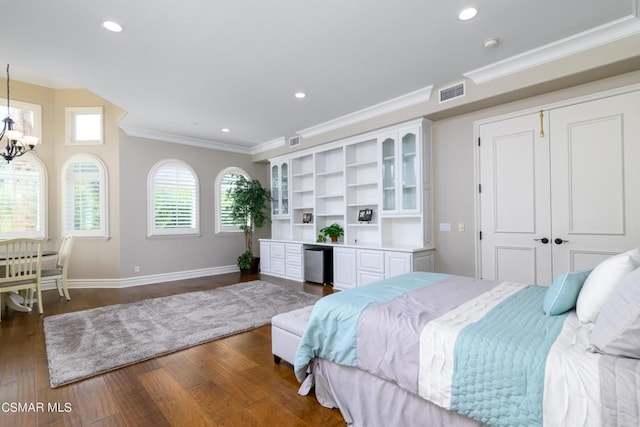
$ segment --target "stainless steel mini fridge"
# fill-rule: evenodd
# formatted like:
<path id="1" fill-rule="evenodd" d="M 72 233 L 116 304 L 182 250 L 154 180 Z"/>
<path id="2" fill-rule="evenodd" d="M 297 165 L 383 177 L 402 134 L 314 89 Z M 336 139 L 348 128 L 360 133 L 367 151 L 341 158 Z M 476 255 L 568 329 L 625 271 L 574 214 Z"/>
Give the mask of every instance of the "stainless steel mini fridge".
<path id="1" fill-rule="evenodd" d="M 305 281 L 326 284 L 331 284 L 333 280 L 332 255 L 332 248 L 328 247 L 316 247 L 304 249 L 304 269 Z"/>

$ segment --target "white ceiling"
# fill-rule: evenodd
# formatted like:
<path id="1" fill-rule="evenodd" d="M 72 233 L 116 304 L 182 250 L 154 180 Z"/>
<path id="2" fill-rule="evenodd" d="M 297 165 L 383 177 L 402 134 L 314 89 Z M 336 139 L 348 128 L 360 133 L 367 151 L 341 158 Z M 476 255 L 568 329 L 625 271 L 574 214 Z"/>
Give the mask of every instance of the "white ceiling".
<path id="1" fill-rule="evenodd" d="M 11 63 L 12 78 L 53 87 L 84 87 L 127 111 L 122 126 L 186 137 L 196 141 L 227 144 L 249 148 L 426 87 L 459 80 L 464 73 L 637 13 L 638 0 L 456 0 L 446 1 L 410 0 L 179 0 L 59 0 L 55 1 L 21 0 L 8 3 L 0 30 L 0 63 Z M 467 22 L 458 21 L 457 14 L 463 7 L 472 5 L 480 10 L 476 18 Z M 119 35 L 102 29 L 103 20 L 117 20 L 125 29 Z M 495 48 L 485 49 L 482 43 L 489 37 L 498 37 L 501 43 Z M 296 91 L 307 92 L 307 99 L 299 100 L 293 96 Z"/>

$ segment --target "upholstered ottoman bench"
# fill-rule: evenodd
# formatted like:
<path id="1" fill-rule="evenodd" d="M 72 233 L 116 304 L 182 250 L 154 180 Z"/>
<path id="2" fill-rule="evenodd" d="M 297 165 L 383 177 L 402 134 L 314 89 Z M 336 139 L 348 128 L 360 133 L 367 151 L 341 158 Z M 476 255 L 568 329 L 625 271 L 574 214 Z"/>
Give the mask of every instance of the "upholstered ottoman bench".
<path id="1" fill-rule="evenodd" d="M 278 314 L 272 318 L 272 352 L 274 357 L 274 361 L 277 365 L 283 359 L 293 365 L 299 344 L 303 333 L 308 323 L 313 306 L 310 306 L 284 313 Z"/>

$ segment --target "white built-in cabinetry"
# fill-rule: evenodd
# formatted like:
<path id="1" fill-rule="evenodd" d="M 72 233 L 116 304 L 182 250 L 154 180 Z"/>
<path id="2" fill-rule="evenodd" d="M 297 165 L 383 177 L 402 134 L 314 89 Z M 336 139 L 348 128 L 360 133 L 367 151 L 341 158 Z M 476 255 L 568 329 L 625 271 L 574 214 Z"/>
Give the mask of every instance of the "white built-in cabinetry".
<path id="1" fill-rule="evenodd" d="M 304 280 L 303 251 L 308 248 L 315 248 L 319 246 L 332 247 L 333 255 L 333 286 L 337 289 L 345 289 L 364 285 L 387 278 L 415 271 L 433 271 L 433 248 L 417 249 L 396 249 L 365 247 L 340 244 L 306 244 L 290 241 L 276 241 L 269 239 L 261 239 L 260 244 L 261 272 L 275 276 L 300 281 Z"/>
<path id="2" fill-rule="evenodd" d="M 315 242 L 320 229 L 337 222 L 345 229 L 344 243 L 392 247 L 396 246 L 417 248 L 432 247 L 432 199 L 430 121 L 421 119 L 338 141 L 270 160 L 272 190 L 272 239 L 277 240 L 288 240 L 304 242 Z M 358 212 L 370 208 L 373 212 L 372 220 L 367 222 L 359 221 Z M 311 222 L 304 222 L 305 213 L 311 218 Z"/>
<path id="3" fill-rule="evenodd" d="M 290 221 L 290 210 L 289 203 L 290 197 L 289 182 L 290 178 L 289 163 L 287 159 L 280 159 L 279 161 L 271 162 L 271 194 L 272 198 L 271 205 L 271 218 L 273 222 L 272 228 L 280 230 L 279 232 L 284 236 L 290 229 L 289 225 Z"/>
<path id="4" fill-rule="evenodd" d="M 287 268 L 286 248 L 279 245 L 293 244 L 299 246 L 301 259 L 304 246 L 314 244 L 321 229 L 336 222 L 343 227 L 345 235 L 334 247 L 334 286 L 344 288 L 350 287 L 409 271 L 433 269 L 431 156 L 430 121 L 420 119 L 275 158 L 270 160 L 272 191 L 272 238 L 261 241 L 262 272 L 284 277 L 301 279 L 305 276 L 300 262 L 300 275 L 296 267 Z M 361 221 L 358 213 L 363 210 L 371 210 L 373 214 L 370 221 Z"/>
<path id="5" fill-rule="evenodd" d="M 415 271 L 433 271 L 433 249 L 429 249 L 410 251 L 402 251 L 372 248 L 348 247 L 334 246 L 333 251 L 333 266 L 334 270 L 333 285 L 335 289 L 346 289 L 364 285 L 387 278 Z"/>
<path id="6" fill-rule="evenodd" d="M 260 268 L 262 273 L 270 274 L 276 276 L 289 278 L 295 280 L 303 280 L 303 245 L 292 242 L 277 242 L 266 240 L 261 240 L 260 245 Z"/>

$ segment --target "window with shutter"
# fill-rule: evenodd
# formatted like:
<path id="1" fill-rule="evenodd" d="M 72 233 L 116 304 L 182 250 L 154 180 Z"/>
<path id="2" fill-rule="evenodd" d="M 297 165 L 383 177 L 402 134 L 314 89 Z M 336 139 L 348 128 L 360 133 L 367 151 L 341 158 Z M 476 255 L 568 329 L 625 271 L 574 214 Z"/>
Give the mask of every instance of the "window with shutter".
<path id="1" fill-rule="evenodd" d="M 216 179 L 216 211 L 217 215 L 216 222 L 216 232 L 243 232 L 233 221 L 229 216 L 230 208 L 230 201 L 227 192 L 234 184 L 240 175 L 241 175 L 248 179 L 252 179 L 245 171 L 240 168 L 235 167 L 231 167 L 223 170 L 219 173 Z"/>
<path id="2" fill-rule="evenodd" d="M 170 235 L 199 235 L 199 190 L 197 177 L 190 165 L 178 160 L 165 160 L 155 165 L 149 173 L 149 236 Z"/>
<path id="3" fill-rule="evenodd" d="M 15 159 L 10 163 L 0 162 L 0 238 L 25 237 L 39 237 L 44 238 L 46 234 L 46 206 L 45 202 L 46 176 L 44 167 L 40 160 L 31 154 L 27 154 L 22 157 Z"/>
<path id="4" fill-rule="evenodd" d="M 78 237 L 108 238 L 107 223 L 107 179 L 106 168 L 101 160 L 92 154 L 82 154 L 71 157 L 65 164 L 62 171 L 63 206 L 62 221 L 63 235 L 72 234 Z"/>

